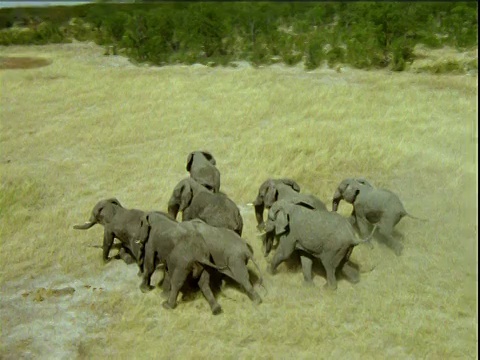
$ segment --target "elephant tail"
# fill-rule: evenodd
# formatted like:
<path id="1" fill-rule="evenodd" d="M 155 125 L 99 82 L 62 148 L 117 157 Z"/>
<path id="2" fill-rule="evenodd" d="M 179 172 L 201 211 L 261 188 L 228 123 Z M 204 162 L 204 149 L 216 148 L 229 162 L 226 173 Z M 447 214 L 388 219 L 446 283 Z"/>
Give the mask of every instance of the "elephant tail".
<path id="1" fill-rule="evenodd" d="M 428 219 L 422 218 L 417 217 L 410 214 L 406 212 L 405 211 L 404 216 L 407 216 L 413 219 L 424 222 L 430 221 Z"/>
<path id="2" fill-rule="evenodd" d="M 379 225 L 374 225 L 373 229 L 369 235 L 364 239 L 358 240 L 360 241 L 355 242 L 354 246 L 364 243 L 368 243 L 370 246 L 370 248 L 373 248 L 373 243 L 372 245 L 371 241 L 376 230 L 378 226 Z"/>
<path id="3" fill-rule="evenodd" d="M 255 260 L 254 257 L 253 253 L 253 249 L 250 244 L 246 243 L 247 247 L 248 247 L 249 253 L 247 256 L 247 259 L 251 260 L 258 272 L 259 276 L 259 285 L 261 285 L 265 290 L 267 293 L 267 290 L 264 285 L 263 282 L 264 281 L 263 278 L 262 273 L 259 266 Z"/>

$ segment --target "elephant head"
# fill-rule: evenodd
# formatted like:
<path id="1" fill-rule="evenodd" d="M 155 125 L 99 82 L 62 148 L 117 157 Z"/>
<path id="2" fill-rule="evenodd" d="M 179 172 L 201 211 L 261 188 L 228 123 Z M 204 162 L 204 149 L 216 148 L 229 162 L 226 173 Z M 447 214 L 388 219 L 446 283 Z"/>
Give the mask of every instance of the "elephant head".
<path id="1" fill-rule="evenodd" d="M 186 170 L 190 173 L 190 177 L 206 188 L 214 193 L 219 192 L 220 188 L 220 173 L 216 167 L 216 163 L 215 159 L 211 153 L 204 151 L 195 151 L 188 154 L 187 161 Z"/>
<path id="2" fill-rule="evenodd" d="M 212 154 L 210 152 L 206 151 L 194 151 L 189 154 L 187 158 L 186 170 L 189 172 L 191 171 L 192 164 L 194 160 L 194 158 L 203 158 L 209 162 L 213 165 L 216 166 L 216 161 Z"/>
<path id="3" fill-rule="evenodd" d="M 258 194 L 256 198 L 253 203 L 255 209 L 255 213 L 257 221 L 258 227 L 261 227 L 263 223 L 263 212 L 265 208 L 269 209 L 277 201 L 278 197 L 278 193 L 277 184 L 282 184 L 286 185 L 290 187 L 296 192 L 300 193 L 300 187 L 294 180 L 286 178 L 281 179 L 269 179 L 262 183 L 259 189 Z"/>
<path id="4" fill-rule="evenodd" d="M 118 207 L 123 208 L 119 201 L 115 198 L 109 198 L 111 199 L 100 200 L 95 206 L 92 211 L 90 219 L 82 225 L 75 225 L 73 229 L 80 229 L 84 230 L 90 228 L 96 224 L 104 225 L 109 223 L 114 216 Z"/>
<path id="5" fill-rule="evenodd" d="M 360 186 L 365 186 L 369 188 L 374 188 L 366 179 L 362 178 L 347 178 L 342 181 L 337 188 L 334 194 L 332 204 L 332 211 L 337 211 L 339 204 L 341 200 L 345 200 L 350 203 L 353 203 L 355 198 L 358 193 L 356 195 L 354 189 Z M 345 196 L 347 189 L 352 186 L 350 190 L 348 191 L 347 196 Z"/>

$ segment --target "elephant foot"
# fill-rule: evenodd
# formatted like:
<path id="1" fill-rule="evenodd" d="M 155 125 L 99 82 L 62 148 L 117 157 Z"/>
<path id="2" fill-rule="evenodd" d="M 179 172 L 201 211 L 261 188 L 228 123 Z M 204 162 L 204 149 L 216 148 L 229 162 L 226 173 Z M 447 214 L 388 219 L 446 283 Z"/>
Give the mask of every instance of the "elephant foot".
<path id="1" fill-rule="evenodd" d="M 162 305 L 165 309 L 170 310 L 174 309 L 176 306 L 176 304 L 172 305 L 168 303 L 170 302 L 166 301 L 162 303 Z"/>
<path id="2" fill-rule="evenodd" d="M 305 286 L 310 288 L 314 287 L 314 283 L 312 279 L 305 279 L 304 284 Z"/>
<path id="3" fill-rule="evenodd" d="M 220 305 L 219 304 L 215 304 L 217 305 L 214 305 L 211 309 L 213 315 L 217 315 L 221 313 L 222 313 L 222 309 Z"/>
<path id="4" fill-rule="evenodd" d="M 258 293 L 254 292 L 250 294 L 249 295 L 249 296 L 252 301 L 255 305 L 259 305 L 263 302 L 261 298 Z"/>
<path id="5" fill-rule="evenodd" d="M 324 289 L 329 291 L 333 291 L 337 290 L 337 286 L 336 284 L 334 285 L 329 285 L 327 282 L 324 286 Z"/>
<path id="6" fill-rule="evenodd" d="M 154 287 L 150 285 L 142 283 L 140 286 L 140 290 L 144 293 L 150 292 Z"/>
<path id="7" fill-rule="evenodd" d="M 397 245 L 399 246 L 395 246 L 394 251 L 396 256 L 401 256 L 401 255 L 403 251 L 403 245 Z"/>
<path id="8" fill-rule="evenodd" d="M 142 270 L 140 270 L 137 272 L 137 276 L 141 277 L 142 275 L 143 277 L 143 273 Z"/>
<path id="9" fill-rule="evenodd" d="M 272 275 L 274 275 L 276 272 L 276 268 L 272 265 L 270 264 L 267 268 L 267 272 Z"/>

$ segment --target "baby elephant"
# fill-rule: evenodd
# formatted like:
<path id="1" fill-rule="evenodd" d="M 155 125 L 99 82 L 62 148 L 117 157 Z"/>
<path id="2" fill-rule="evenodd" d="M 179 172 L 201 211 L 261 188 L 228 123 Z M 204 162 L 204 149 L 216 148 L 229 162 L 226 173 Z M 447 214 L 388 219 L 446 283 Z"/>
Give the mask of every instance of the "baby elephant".
<path id="1" fill-rule="evenodd" d="M 244 240 L 231 230 L 213 227 L 198 219 L 179 223 L 172 220 L 167 214 L 157 213 L 148 213 L 142 218 L 141 229 L 139 239 L 141 259 L 139 264 L 143 269 L 142 291 L 151 289 L 150 282 L 151 277 L 157 265 L 162 263 L 166 265 L 167 271 L 164 278 L 169 284 L 166 288 L 170 287 L 169 299 L 162 305 L 167 308 L 175 308 L 178 294 L 188 275 L 192 272 L 194 277 L 199 277 L 199 286 L 210 305 L 213 314 L 217 314 L 222 311 L 209 286 L 210 273 L 213 268 L 230 277 L 243 286 L 251 300 L 257 303 L 261 303 L 261 298 L 250 283 L 248 270 L 246 265 L 249 259 L 253 260 L 253 251 Z"/>
<path id="2" fill-rule="evenodd" d="M 216 163 L 215 159 L 211 153 L 206 151 L 194 151 L 189 154 L 187 158 L 187 162 L 186 169 L 190 174 L 191 178 L 211 191 L 215 193 L 219 192 L 220 188 L 220 172 L 216 167 Z"/>
<path id="3" fill-rule="evenodd" d="M 127 264 L 135 262 L 138 258 L 139 245 L 134 242 L 138 235 L 140 220 L 144 213 L 143 211 L 135 209 L 125 209 L 116 198 L 110 198 L 98 202 L 93 209 L 89 221 L 82 225 L 76 225 L 72 228 L 84 230 L 88 229 L 97 224 L 102 224 L 104 228 L 103 247 L 102 245 L 104 262 L 110 261 L 109 254 L 115 238 L 121 241 L 122 246 L 117 256 L 122 258 Z"/>
<path id="4" fill-rule="evenodd" d="M 201 185 L 191 178 L 185 178 L 178 183 L 173 192 L 168 204 L 168 214 L 176 219 L 178 212 L 182 212 L 182 221 L 191 220 L 197 218 L 203 220 L 208 224 L 217 227 L 223 227 L 234 231 L 241 236 L 243 228 L 243 220 L 240 212 L 236 204 L 226 195 L 222 193 L 213 193 Z"/>
<path id="5" fill-rule="evenodd" d="M 336 211 L 338 204 L 342 199 L 353 205 L 353 209 L 352 216 L 361 236 L 366 236 L 375 224 L 378 228 L 378 235 L 385 241 L 386 245 L 393 249 L 396 255 L 401 255 L 403 249 L 403 245 L 393 237 L 393 229 L 403 217 L 408 216 L 415 219 L 425 221 L 425 219 L 417 218 L 407 213 L 402 203 L 397 195 L 388 190 L 375 188 L 364 180 L 352 179 L 346 179 L 340 183 L 335 193 L 333 203 L 333 211 Z"/>
<path id="6" fill-rule="evenodd" d="M 271 272 L 274 273 L 279 264 L 288 259 L 295 250 L 299 250 L 305 282 L 312 283 L 312 258 L 319 258 L 325 268 L 327 279 L 327 287 L 334 289 L 338 288 L 335 273 L 337 269 L 341 270 L 351 282 L 359 282 L 359 273 L 349 262 L 349 258 L 355 246 L 363 242 L 370 241 L 370 236 L 364 240 L 357 240 L 353 227 L 347 219 L 335 212 L 321 211 L 315 211 L 301 202 L 278 201 L 269 209 L 265 237 L 275 237 L 279 238 L 279 244 L 271 263 Z"/>

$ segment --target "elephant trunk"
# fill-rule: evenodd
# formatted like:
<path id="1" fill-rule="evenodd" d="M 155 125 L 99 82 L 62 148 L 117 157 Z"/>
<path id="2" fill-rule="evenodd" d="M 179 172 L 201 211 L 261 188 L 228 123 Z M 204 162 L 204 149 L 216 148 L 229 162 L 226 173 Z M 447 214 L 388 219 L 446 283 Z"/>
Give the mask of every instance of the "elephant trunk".
<path id="1" fill-rule="evenodd" d="M 170 203 L 168 206 L 168 214 L 174 219 L 176 219 L 177 215 L 179 211 L 179 204 L 177 203 Z"/>
<path id="2" fill-rule="evenodd" d="M 84 230 L 88 229 L 92 227 L 96 224 L 97 224 L 97 220 L 95 216 L 92 213 L 92 217 L 91 215 L 90 220 L 81 225 L 74 225 L 73 228 L 76 229 Z"/>
<path id="3" fill-rule="evenodd" d="M 261 230 L 260 229 L 264 226 L 263 211 L 264 213 L 264 204 L 262 203 L 260 204 L 254 204 L 256 220 L 257 220 L 257 229 Z"/>
<path id="4" fill-rule="evenodd" d="M 335 212 L 337 211 L 338 207 L 338 206 L 340 202 L 343 198 L 342 194 L 337 190 L 334 195 L 333 197 L 332 206 L 332 211 Z"/>

